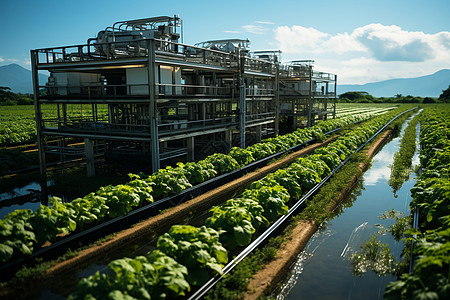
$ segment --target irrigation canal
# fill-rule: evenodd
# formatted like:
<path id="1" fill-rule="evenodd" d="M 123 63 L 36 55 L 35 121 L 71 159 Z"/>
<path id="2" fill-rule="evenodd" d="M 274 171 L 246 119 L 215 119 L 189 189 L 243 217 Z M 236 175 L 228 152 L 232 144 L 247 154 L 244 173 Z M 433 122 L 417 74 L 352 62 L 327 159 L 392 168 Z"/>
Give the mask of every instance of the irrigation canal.
<path id="1" fill-rule="evenodd" d="M 393 209 L 409 216 L 410 190 L 416 182 L 414 173 L 395 195 L 388 183 L 391 171 L 390 166 L 393 162 L 394 153 L 398 151 L 404 131 L 412 116 L 403 125 L 399 135 L 384 146 L 375 156 L 371 168 L 364 173 L 357 186 L 344 200 L 334 218 L 328 222 L 324 222 L 308 243 L 305 249 L 301 252 L 282 286 L 274 297 L 279 300 L 284 299 L 383 299 L 384 289 L 389 282 L 397 280 L 394 275 L 379 276 L 370 270 L 359 276 L 354 273 L 350 256 L 360 251 L 360 246 L 374 235 L 395 222 L 392 218 L 383 220 L 378 217 L 385 212 Z M 396 242 L 390 233 L 378 235 L 378 240 L 389 245 L 392 254 L 398 261 L 403 247 L 403 242 Z M 417 150 L 413 160 L 413 166 L 419 164 Z"/>

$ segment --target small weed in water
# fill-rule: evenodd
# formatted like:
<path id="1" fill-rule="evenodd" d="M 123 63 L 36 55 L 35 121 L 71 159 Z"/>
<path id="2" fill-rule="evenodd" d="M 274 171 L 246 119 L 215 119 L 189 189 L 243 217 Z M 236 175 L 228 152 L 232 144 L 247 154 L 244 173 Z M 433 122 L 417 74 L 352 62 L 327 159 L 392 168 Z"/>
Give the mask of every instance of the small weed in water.
<path id="1" fill-rule="evenodd" d="M 351 258 L 353 269 L 353 273 L 358 276 L 363 277 L 367 270 L 371 270 L 375 272 L 378 276 L 384 276 L 391 273 L 395 272 L 395 263 L 393 255 L 390 253 L 390 249 L 388 244 L 384 244 L 379 241 L 376 234 L 374 234 L 369 241 L 367 241 L 361 245 L 361 253 L 353 254 Z"/>

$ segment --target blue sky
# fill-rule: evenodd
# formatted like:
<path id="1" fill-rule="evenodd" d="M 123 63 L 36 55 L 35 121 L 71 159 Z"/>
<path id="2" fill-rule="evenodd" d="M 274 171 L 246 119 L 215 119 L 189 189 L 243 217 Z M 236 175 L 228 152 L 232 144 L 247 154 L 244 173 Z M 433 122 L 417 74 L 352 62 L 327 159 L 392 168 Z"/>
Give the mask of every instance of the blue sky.
<path id="1" fill-rule="evenodd" d="M 393 78 L 422 76 L 450 67 L 450 0 L 387 0 L 355 1 L 351 0 L 293 1 L 287 0 L 229 1 L 113 1 L 94 0 L 62 1 L 0 0 L 0 39 L 0 65 L 17 63 L 29 69 L 29 50 L 34 49 L 87 43 L 87 39 L 95 36 L 98 31 L 119 21 L 164 15 L 179 15 L 184 25 L 184 43 L 191 44 L 206 40 L 232 38 L 249 38 L 252 44 L 251 50 L 281 49 L 283 61 L 298 59 L 314 59 L 316 70 L 338 74 L 338 83 L 364 83 Z"/>

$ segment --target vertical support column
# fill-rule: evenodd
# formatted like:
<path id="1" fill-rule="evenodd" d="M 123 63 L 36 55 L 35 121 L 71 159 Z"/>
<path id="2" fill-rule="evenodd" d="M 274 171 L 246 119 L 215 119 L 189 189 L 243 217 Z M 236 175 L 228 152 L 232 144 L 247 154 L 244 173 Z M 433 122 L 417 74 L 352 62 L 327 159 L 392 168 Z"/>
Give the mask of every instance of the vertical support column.
<path id="1" fill-rule="evenodd" d="M 337 75 L 335 75 L 334 89 L 333 106 L 333 119 L 335 119 L 335 117 L 336 111 L 335 113 L 336 108 L 336 104 L 337 90 Z"/>
<path id="2" fill-rule="evenodd" d="M 243 150 L 246 147 L 245 142 L 246 120 L 246 109 L 247 111 L 246 102 L 246 88 L 244 72 L 245 54 L 244 55 L 240 53 L 240 91 L 239 96 L 240 94 L 239 103 L 239 119 L 240 141 L 240 146 Z"/>
<path id="3" fill-rule="evenodd" d="M 232 140 L 232 136 L 233 130 L 231 129 L 225 131 L 225 141 L 229 146 L 230 147 L 226 150 L 230 151 L 233 145 Z"/>
<path id="4" fill-rule="evenodd" d="M 245 147 L 245 142 L 246 122 L 246 87 L 243 77 L 242 80 L 240 87 L 240 91 L 239 108 L 240 108 L 239 113 L 239 120 L 240 140 L 240 146 L 243 150 Z"/>
<path id="5" fill-rule="evenodd" d="M 216 72 L 213 72 L 212 77 L 213 93 L 214 96 L 217 96 L 218 94 L 217 85 L 217 81 Z"/>
<path id="6" fill-rule="evenodd" d="M 195 156 L 194 137 L 192 136 L 187 138 L 187 161 L 195 161 Z"/>
<path id="7" fill-rule="evenodd" d="M 312 115 L 313 97 L 313 88 L 312 75 L 313 71 L 312 70 L 312 66 L 310 66 L 309 69 L 309 88 L 308 103 L 307 107 L 308 111 L 307 127 L 311 127 L 313 125 L 312 122 Z"/>
<path id="8" fill-rule="evenodd" d="M 43 128 L 41 107 L 39 101 L 39 83 L 37 61 L 36 52 L 32 50 L 31 52 L 31 61 L 32 73 L 33 89 L 34 99 L 35 113 L 37 136 L 37 140 L 39 160 L 41 183 L 43 190 L 46 188 L 46 164 L 44 137 L 42 131 Z"/>
<path id="9" fill-rule="evenodd" d="M 93 140 L 86 138 L 84 139 L 85 147 L 86 158 L 87 168 L 87 175 L 88 177 L 92 177 L 95 176 L 95 164 L 94 153 Z"/>
<path id="10" fill-rule="evenodd" d="M 275 87 L 275 129 L 274 127 L 275 132 L 275 136 L 278 136 L 279 134 L 280 111 L 280 107 L 279 90 L 279 81 L 280 76 L 279 63 L 276 63 L 276 69 L 275 84 L 274 89 Z"/>
<path id="11" fill-rule="evenodd" d="M 149 102 L 150 131 L 151 137 L 151 145 L 152 171 L 157 172 L 160 168 L 159 142 L 159 138 L 157 124 L 157 108 L 155 88 L 155 41 L 152 39 L 147 40 L 148 58 L 148 80 Z"/>
<path id="12" fill-rule="evenodd" d="M 260 143 L 262 139 L 262 125 L 258 125 L 257 127 L 256 125 L 256 143 Z"/>
<path id="13" fill-rule="evenodd" d="M 329 92 L 329 83 L 327 80 L 325 90 L 325 97 L 324 110 L 327 111 L 328 109 Z M 325 114 L 325 121 L 327 118 L 327 114 Z"/>

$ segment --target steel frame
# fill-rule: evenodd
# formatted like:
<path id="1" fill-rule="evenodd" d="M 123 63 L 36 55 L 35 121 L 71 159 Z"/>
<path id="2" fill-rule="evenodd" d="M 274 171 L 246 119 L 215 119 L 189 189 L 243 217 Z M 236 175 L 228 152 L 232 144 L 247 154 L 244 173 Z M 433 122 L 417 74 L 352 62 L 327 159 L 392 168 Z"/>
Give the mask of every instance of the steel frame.
<path id="1" fill-rule="evenodd" d="M 161 166 L 161 161 L 185 154 L 188 161 L 209 154 L 203 144 L 219 139 L 225 140 L 228 148 L 235 146 L 245 147 L 250 143 L 278 134 L 280 115 L 304 116 L 306 111 L 300 111 L 294 107 L 290 113 L 280 111 L 280 104 L 287 101 L 293 103 L 307 100 L 308 125 L 312 125 L 316 116 L 327 116 L 330 112 L 327 105 L 332 93 L 328 93 L 328 82 L 336 82 L 334 75 L 314 72 L 311 66 L 306 77 L 287 66 L 280 65 L 276 55 L 269 55 L 270 59 L 263 59 L 260 52 L 252 57 L 244 47 L 249 41 L 229 40 L 241 44 L 234 52 L 229 52 L 178 43 L 179 35 L 174 36 L 175 42 L 166 34 L 163 39 L 153 38 L 134 39 L 126 42 L 116 40 L 103 42 L 89 38 L 88 44 L 31 50 L 36 118 L 41 174 L 45 175 L 46 155 L 45 136 L 60 137 L 62 141 L 72 138 L 86 141 L 88 152 L 94 152 L 92 144 L 101 143 L 111 151 L 127 147 L 128 143 L 137 152 L 151 157 L 151 171 L 157 171 Z M 158 17 L 132 21 L 118 22 L 111 32 L 125 30 L 121 26 L 139 27 L 139 20 L 149 24 L 153 22 L 172 22 L 179 25 L 182 21 L 176 17 Z M 286 88 L 286 83 L 298 80 L 311 82 L 308 96 Z M 313 82 L 325 82 L 327 88 L 326 93 L 320 95 L 313 91 Z M 37 75 L 39 71 L 48 71 L 51 75 L 49 82 L 40 85 Z M 53 106 L 58 114 L 47 114 L 43 107 Z M 325 109 L 315 109 L 317 100 L 325 101 Z M 70 112 L 74 105 L 82 108 L 81 114 Z M 209 41 L 205 44 L 216 45 L 219 41 Z M 67 147 L 66 142 L 61 142 L 61 147 Z M 91 154 L 86 160 L 93 162 Z"/>

